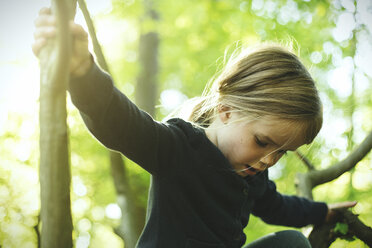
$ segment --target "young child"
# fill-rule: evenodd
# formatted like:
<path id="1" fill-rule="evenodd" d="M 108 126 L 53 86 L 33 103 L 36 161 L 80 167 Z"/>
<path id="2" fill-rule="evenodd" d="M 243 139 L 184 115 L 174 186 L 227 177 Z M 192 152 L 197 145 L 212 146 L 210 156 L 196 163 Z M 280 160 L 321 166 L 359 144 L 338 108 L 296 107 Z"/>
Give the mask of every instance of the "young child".
<path id="1" fill-rule="evenodd" d="M 302 145 L 311 143 L 318 133 L 322 125 L 322 106 L 313 80 L 306 69 L 295 55 L 281 47 L 268 46 L 249 52 L 244 52 L 229 61 L 226 67 L 214 81 L 208 93 L 199 99 L 188 120 L 173 118 L 161 124 L 137 107 L 113 85 L 111 77 L 97 67 L 90 55 L 87 46 L 87 34 L 80 26 L 72 23 L 71 27 L 75 40 L 75 52 L 72 59 L 71 78 L 69 89 L 72 101 L 79 110 L 85 123 L 94 136 L 108 148 L 119 151 L 149 172 L 152 176 L 146 224 L 137 247 L 177 248 L 181 247 L 202 248 L 229 248 L 242 247 L 246 239 L 243 230 L 252 214 L 271 224 L 300 227 L 312 224 L 321 224 L 333 211 L 324 203 L 311 201 L 300 197 L 283 195 L 276 191 L 276 186 L 268 177 L 268 168 L 274 165 L 287 151 L 294 151 Z M 280 232 L 266 236 L 245 247 L 311 247 L 308 241 L 299 231 Z M 34 52 L 37 56 L 49 39 L 55 36 L 55 20 L 48 9 L 42 9 L 36 21 L 35 41 L 33 45 Z M 337 207 L 351 207 L 354 203 L 346 203 Z"/>

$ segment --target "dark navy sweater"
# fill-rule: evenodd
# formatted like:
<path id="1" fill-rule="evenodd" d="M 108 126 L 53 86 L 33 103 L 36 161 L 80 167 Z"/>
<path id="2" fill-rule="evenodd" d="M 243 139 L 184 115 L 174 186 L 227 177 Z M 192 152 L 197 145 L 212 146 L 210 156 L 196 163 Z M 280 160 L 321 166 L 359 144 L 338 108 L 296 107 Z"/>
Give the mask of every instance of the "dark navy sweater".
<path id="1" fill-rule="evenodd" d="M 228 161 L 215 145 L 209 141 L 203 130 L 181 119 L 172 119 L 164 123 L 158 122 L 135 106 L 129 99 L 115 88 L 111 78 L 94 65 L 85 76 L 71 79 L 69 90 L 73 103 L 79 110 L 88 128 L 97 139 L 108 148 L 119 151 L 152 174 L 146 224 L 137 246 L 141 248 L 179 248 L 183 247 L 202 248 L 240 248 L 245 242 L 244 228 L 247 224 L 251 213 L 259 217 L 264 221 L 271 224 L 299 227 L 323 222 L 327 212 L 326 203 L 314 202 L 300 197 L 283 195 L 277 192 L 275 184 L 269 180 L 267 171 L 257 175 L 243 178 L 234 172 Z"/>

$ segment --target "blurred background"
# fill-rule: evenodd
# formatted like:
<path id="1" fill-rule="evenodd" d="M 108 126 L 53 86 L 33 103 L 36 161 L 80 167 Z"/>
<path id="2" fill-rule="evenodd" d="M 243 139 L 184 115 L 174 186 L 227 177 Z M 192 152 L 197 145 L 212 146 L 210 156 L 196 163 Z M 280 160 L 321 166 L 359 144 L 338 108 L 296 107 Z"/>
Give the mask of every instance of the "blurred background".
<path id="1" fill-rule="evenodd" d="M 230 53 L 242 44 L 253 45 L 266 41 L 293 43 L 295 49 L 316 80 L 324 106 L 324 125 L 314 144 L 300 149 L 317 168 L 325 168 L 345 158 L 366 136 L 372 129 L 372 0 L 316 0 L 251 0 L 247 1 L 227 0 L 155 0 L 150 10 L 159 18 L 148 18 L 146 1 L 132 0 L 86 0 L 87 5 L 95 25 L 98 39 L 101 44 L 111 72 L 117 86 L 131 99 L 135 98 L 137 80 L 141 71 L 139 64 L 140 35 L 150 31 L 158 36 L 158 51 L 156 55 L 159 67 L 156 79 L 156 91 L 155 116 L 159 121 L 187 99 L 201 94 L 206 83 L 223 65 L 225 52 Z M 31 50 L 34 29 L 33 22 L 40 8 L 51 4 L 45 0 L 13 0 L 0 3 L 0 114 L 0 247 L 37 247 L 38 234 L 37 230 L 40 205 L 38 169 L 39 163 L 39 128 L 38 124 L 39 82 L 39 65 Z M 74 245 L 79 248 L 90 247 L 124 247 L 123 240 L 113 231 L 121 222 L 123 214 L 117 203 L 115 188 L 110 171 L 108 151 L 89 134 L 74 106 L 68 101 L 72 178 L 71 199 L 74 228 Z M 365 224 L 372 226 L 372 154 L 370 153 L 353 169 L 332 182 L 318 187 L 313 191 L 315 200 L 334 202 L 349 200 L 359 201 L 354 210 Z M 276 182 L 280 191 L 289 194 L 295 194 L 295 176 L 297 172 L 306 172 L 306 168 L 295 155 L 289 154 L 270 170 L 270 175 Z M 126 161 L 131 184 L 136 187 L 138 197 L 136 201 L 140 208 L 145 208 L 149 175 L 130 161 Z M 253 216 L 246 230 L 247 243 L 265 234 L 284 228 L 267 225 Z M 331 247 L 364 247 L 361 241 L 338 240 Z M 78 9 L 75 21 L 86 27 L 83 16 Z"/>

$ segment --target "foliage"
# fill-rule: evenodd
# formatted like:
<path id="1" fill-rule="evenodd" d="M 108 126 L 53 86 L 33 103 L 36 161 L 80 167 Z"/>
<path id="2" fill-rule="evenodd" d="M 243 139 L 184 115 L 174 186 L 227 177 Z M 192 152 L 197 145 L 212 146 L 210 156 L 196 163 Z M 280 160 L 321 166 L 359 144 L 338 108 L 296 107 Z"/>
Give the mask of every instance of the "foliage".
<path id="1" fill-rule="evenodd" d="M 134 87 L 138 71 L 138 39 L 141 28 L 158 32 L 160 37 L 159 105 L 163 104 L 162 93 L 167 89 L 173 89 L 181 96 L 189 98 L 200 95 L 206 83 L 223 66 L 225 50 L 228 56 L 235 49 L 243 45 L 253 45 L 263 42 L 293 43 L 294 48 L 311 71 L 318 84 L 324 106 L 324 127 L 314 144 L 300 149 L 317 168 L 324 168 L 344 158 L 364 137 L 371 130 L 372 108 L 371 57 L 367 58 L 371 51 L 371 27 L 359 20 L 344 40 L 335 35 L 340 17 L 350 14 L 355 17 L 357 11 L 351 7 L 353 1 L 324 1 L 262 0 L 242 1 L 234 0 L 176 1 L 162 0 L 154 1 L 154 6 L 159 14 L 159 21 L 155 23 L 140 18 L 144 12 L 141 0 L 112 0 L 112 9 L 94 16 L 98 37 L 102 45 L 117 86 L 132 99 L 134 95 Z M 0 247 L 36 247 L 36 234 L 33 228 L 37 223 L 39 200 L 37 178 L 38 163 L 37 112 L 32 116 L 10 116 L 4 131 L 0 135 Z M 119 224 L 114 188 L 109 169 L 109 158 L 106 150 L 88 133 L 76 109 L 69 104 L 69 116 L 72 175 L 72 206 L 75 230 L 75 247 L 100 247 L 104 244 L 111 247 L 123 247 L 122 243 L 113 233 L 112 228 Z M 347 200 L 358 200 L 355 210 L 366 225 L 372 226 L 372 197 L 370 193 L 372 186 L 372 157 L 371 153 L 352 170 L 331 183 L 317 187 L 313 192 L 316 200 L 335 202 Z M 280 191 L 290 195 L 295 193 L 294 179 L 297 172 L 306 172 L 305 168 L 294 154 L 288 154 L 269 174 L 275 180 Z M 248 242 L 268 233 L 284 229 L 284 227 L 268 226 L 253 215 L 246 230 Z M 142 192 L 140 200 L 145 206 L 149 175 L 130 161 L 131 183 L 140 185 Z M 157 108 L 157 119 L 162 119 L 174 106 Z M 24 230 L 22 238 L 12 239 L 12 230 Z M 332 247 L 345 247 L 345 241 L 336 241 Z M 349 242 L 347 247 L 360 247 L 360 241 Z"/>
<path id="2" fill-rule="evenodd" d="M 341 233 L 339 234 L 346 235 L 348 232 L 348 225 L 344 223 L 338 223 L 340 222 L 336 223 L 334 230 L 337 233 Z"/>
<path id="3" fill-rule="evenodd" d="M 333 230 L 334 232 L 340 236 L 340 239 L 345 240 L 349 242 L 356 240 L 356 238 L 353 234 L 349 232 L 349 228 L 348 224 L 344 223 L 341 223 L 337 222 Z"/>

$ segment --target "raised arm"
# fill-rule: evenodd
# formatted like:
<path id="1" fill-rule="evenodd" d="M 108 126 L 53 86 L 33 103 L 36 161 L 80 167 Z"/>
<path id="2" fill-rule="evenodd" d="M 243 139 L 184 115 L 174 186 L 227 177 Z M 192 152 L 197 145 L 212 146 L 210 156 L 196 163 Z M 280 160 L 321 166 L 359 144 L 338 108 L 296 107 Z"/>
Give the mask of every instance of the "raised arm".
<path id="1" fill-rule="evenodd" d="M 73 53 L 70 70 L 71 76 L 69 87 L 71 98 L 75 106 L 79 109 L 84 121 L 89 129 L 96 138 L 108 148 L 119 151 L 147 170 L 152 173 L 160 173 L 161 166 L 165 166 L 170 155 L 166 156 L 164 154 L 172 154 L 172 150 L 176 141 L 175 136 L 177 131 L 164 124 L 154 121 L 151 116 L 137 108 L 132 102 L 115 87 L 111 78 L 108 74 L 102 71 L 94 62 L 88 50 L 88 36 L 84 29 L 78 24 L 71 22 L 70 26 L 73 34 Z M 37 57 L 44 46 L 56 36 L 56 24 L 55 19 L 51 13 L 50 9 L 44 8 L 40 12 L 38 17 L 35 22 L 35 40 L 32 48 Z"/>

